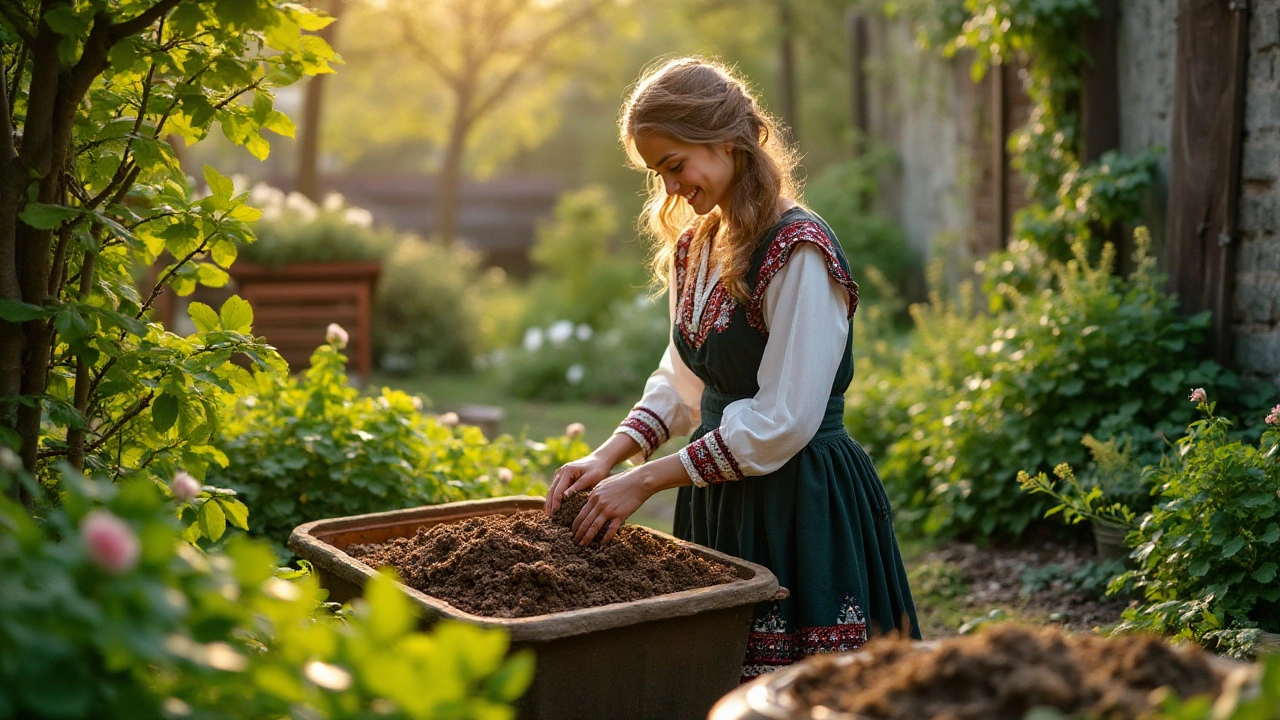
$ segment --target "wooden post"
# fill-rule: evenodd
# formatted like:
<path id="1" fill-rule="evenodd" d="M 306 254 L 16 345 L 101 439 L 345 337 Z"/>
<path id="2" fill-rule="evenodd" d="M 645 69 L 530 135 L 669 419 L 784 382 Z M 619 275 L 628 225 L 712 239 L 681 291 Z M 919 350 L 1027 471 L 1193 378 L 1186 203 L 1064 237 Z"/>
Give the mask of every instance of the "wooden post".
<path id="1" fill-rule="evenodd" d="M 868 53 L 867 18 L 856 6 L 850 6 L 846 13 L 846 31 L 848 35 L 851 85 L 851 121 L 856 132 L 854 154 L 861 154 L 865 149 L 865 144 L 870 132 L 865 66 Z"/>
<path id="2" fill-rule="evenodd" d="M 1244 97 L 1248 55 L 1248 0 L 1178 0 L 1178 29 L 1168 212 L 1167 263 L 1171 289 L 1179 295 L 1184 312 L 1212 311 L 1213 321 L 1209 347 L 1218 363 L 1229 364 L 1231 357 L 1231 320 L 1239 196 Z"/>
<path id="3" fill-rule="evenodd" d="M 1081 113 L 1082 127 L 1080 157 L 1083 164 L 1089 164 L 1099 159 L 1105 152 L 1118 148 L 1120 143 L 1119 96 L 1119 83 L 1117 71 L 1118 17 L 1118 0 L 1097 0 L 1098 16 L 1085 22 L 1081 29 L 1083 45 L 1090 59 L 1082 69 L 1081 98 Z M 1122 273 L 1129 269 L 1131 246 L 1126 229 L 1118 225 L 1113 227 L 1093 229 L 1105 240 L 1115 244 L 1118 256 L 1117 271 Z"/>
<path id="4" fill-rule="evenodd" d="M 989 71 L 991 97 L 992 129 L 991 163 L 992 167 L 994 210 L 994 223 L 997 233 L 997 242 L 995 246 L 1001 249 L 1007 248 L 1011 229 L 1009 220 L 1008 179 L 1009 166 L 1007 153 L 1008 123 L 1006 104 L 1006 73 L 1009 69 L 1002 65 L 997 65 Z"/>

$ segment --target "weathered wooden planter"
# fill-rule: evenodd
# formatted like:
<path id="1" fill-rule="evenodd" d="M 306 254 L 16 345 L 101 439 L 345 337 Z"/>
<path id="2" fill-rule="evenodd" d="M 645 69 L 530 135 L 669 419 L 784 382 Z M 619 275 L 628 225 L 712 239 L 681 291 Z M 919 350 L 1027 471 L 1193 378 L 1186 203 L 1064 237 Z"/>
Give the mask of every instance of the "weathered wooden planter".
<path id="1" fill-rule="evenodd" d="M 866 720 L 864 715 L 837 711 L 826 707 L 810 708 L 803 706 L 796 696 L 794 690 L 797 681 L 810 670 L 816 658 L 812 658 L 756 679 L 726 694 L 712 709 L 706 720 Z M 1227 684 L 1256 685 L 1259 676 L 1258 667 L 1249 664 L 1211 655 L 1208 660 L 1227 680 Z M 838 656 L 837 663 L 860 663 L 865 657 L 856 651 Z M 923 642 L 921 648 L 931 648 L 935 643 Z"/>
<path id="2" fill-rule="evenodd" d="M 324 343 L 328 323 L 337 323 L 349 332 L 350 345 L 347 351 L 356 372 L 366 379 L 373 369 L 372 336 L 372 320 L 375 285 L 381 271 L 381 263 L 376 261 L 299 263 L 272 268 L 245 262 L 234 263 L 229 271 L 241 295 L 254 309 L 254 334 L 265 336 L 268 342 L 277 348 L 294 371 L 305 369 L 315 348 Z"/>
<path id="3" fill-rule="evenodd" d="M 566 720 L 577 718 L 661 718 L 665 720 L 704 718 L 715 701 L 738 685 L 750 625 L 756 603 L 771 599 L 779 590 L 777 579 L 766 568 L 644 528 L 701 556 L 732 568 L 741 580 L 637 601 L 513 619 L 475 616 L 402 584 L 405 593 L 421 608 L 424 626 L 444 618 L 507 630 L 513 646 L 534 648 L 538 668 L 531 687 L 519 704 L 521 717 Z M 374 570 L 346 554 L 343 549 L 356 543 L 375 543 L 413 535 L 419 528 L 491 514 L 506 514 L 543 507 L 543 498 L 515 497 L 465 502 L 311 522 L 295 529 L 288 543 L 292 550 L 315 565 L 321 584 L 330 591 L 333 601 L 343 602 L 359 595 Z"/>

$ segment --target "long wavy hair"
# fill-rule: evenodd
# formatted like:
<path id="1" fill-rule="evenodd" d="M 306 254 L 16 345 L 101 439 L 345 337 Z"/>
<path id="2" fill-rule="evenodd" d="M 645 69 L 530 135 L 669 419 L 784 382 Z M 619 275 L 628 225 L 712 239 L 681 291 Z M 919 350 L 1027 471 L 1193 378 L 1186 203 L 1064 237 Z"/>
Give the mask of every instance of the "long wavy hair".
<path id="1" fill-rule="evenodd" d="M 800 183 L 793 176 L 799 157 L 784 140 L 778 122 L 762 108 L 744 80 L 719 62 L 688 56 L 649 67 L 633 87 L 619 117 L 620 138 L 632 164 L 643 171 L 646 167 L 635 146 L 636 138 L 653 132 L 690 144 L 731 144 L 734 169 L 728 201 L 700 218 L 677 196 L 667 196 L 662 178 L 650 173 L 647 199 L 640 218 L 640 227 L 651 237 L 650 269 L 658 292 L 667 289 L 669 274 L 679 236 L 692 225 L 694 235 L 690 254 L 696 258 L 705 244 L 713 241 L 711 261 L 720 267 L 721 279 L 732 296 L 745 303 L 751 294 L 745 278 L 759 239 L 779 220 L 778 199 L 785 196 L 799 202 Z"/>

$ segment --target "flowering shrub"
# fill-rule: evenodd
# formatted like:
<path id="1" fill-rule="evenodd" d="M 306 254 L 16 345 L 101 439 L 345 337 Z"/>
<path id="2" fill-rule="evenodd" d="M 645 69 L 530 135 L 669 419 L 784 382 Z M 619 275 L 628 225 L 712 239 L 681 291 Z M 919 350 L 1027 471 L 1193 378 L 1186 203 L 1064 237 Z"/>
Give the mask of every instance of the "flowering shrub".
<path id="1" fill-rule="evenodd" d="M 543 443 L 525 442 L 506 436 L 488 442 L 478 428 L 458 426 L 421 414 L 421 400 L 400 391 L 384 389 L 376 396 L 363 396 L 346 382 L 345 357 L 335 345 L 322 345 L 311 355 L 311 367 L 299 379 L 271 374 L 257 374 L 252 394 L 228 399 L 221 421 L 220 449 L 230 461 L 226 469 L 211 471 L 210 481 L 236 488 L 252 511 L 249 529 L 282 545 L 295 526 L 313 520 L 465 499 L 527 493 L 539 494 L 556 467 L 589 451 L 583 443 L 566 438 L 552 438 Z M 497 471 L 505 468 L 511 473 L 505 483 Z"/>
<path id="2" fill-rule="evenodd" d="M 370 260 L 381 260 L 390 250 L 398 237 L 396 232 L 375 227 L 370 211 L 347 204 L 342 195 L 330 192 L 319 205 L 297 191 L 287 193 L 264 184 L 257 184 L 249 190 L 249 203 L 263 212 L 255 226 L 257 241 L 240 249 L 243 260 L 269 266 L 278 266 L 292 263 Z"/>
<path id="3" fill-rule="evenodd" d="M 1257 444 L 1229 438 L 1230 421 L 1214 414 L 1215 405 L 1197 389 L 1201 418 L 1190 424 L 1185 435 L 1176 442 L 1177 454 L 1148 469 L 1158 501 L 1128 540 L 1140 567 L 1120 577 L 1112 586 L 1118 590 L 1131 584 L 1143 593 L 1146 604 L 1126 611 L 1121 628 L 1183 632 L 1212 644 L 1230 640 L 1229 647 L 1238 652 L 1240 635 L 1252 627 L 1280 633 L 1280 452 L 1280 412 L 1273 410 Z"/>
<path id="4" fill-rule="evenodd" d="M 668 341 L 669 315 L 667 302 L 639 295 L 631 302 L 618 304 L 612 312 L 613 326 L 599 332 L 586 324 L 575 324 L 567 320 L 559 320 L 546 327 L 533 327 L 526 330 L 521 346 L 490 357 L 490 362 L 497 365 L 511 393 L 517 397 L 555 401 L 589 399 L 610 402 L 639 397 L 648 376 L 657 366 Z"/>
<path id="5" fill-rule="evenodd" d="M 1198 362 L 1195 349 L 1209 321 L 1205 314 L 1187 318 L 1179 313 L 1176 298 L 1163 292 L 1145 231 L 1139 230 L 1133 271 L 1126 279 L 1112 274 L 1113 250 L 1108 246 L 1097 263 L 1089 263 L 1079 242 L 1072 262 L 1052 264 L 1052 286 L 1028 295 L 1007 284 L 1003 289 L 1004 307 L 991 316 L 975 311 L 971 289 L 958 304 L 941 301 L 911 309 L 919 335 L 906 350 L 869 371 L 861 366 L 850 393 L 845 420 L 852 434 L 873 453 L 902 523 L 941 533 L 985 538 L 1018 536 L 1049 507 L 1044 497 L 1019 491 L 1016 478 L 1020 469 L 1034 475 L 1063 462 L 1080 469 L 1086 481 L 1093 472 L 1081 441 L 1086 435 L 1130 445 L 1134 460 L 1144 466 L 1158 461 L 1165 434 L 1172 435 L 1190 419 L 1190 409 L 1179 394 L 1193 379 L 1219 389 L 1235 389 L 1239 380 L 1212 362 Z"/>
<path id="6" fill-rule="evenodd" d="M 415 632 L 414 606 L 382 575 L 366 588 L 366 598 L 334 615 L 313 575 L 274 572 L 273 553 L 267 544 L 241 537 L 203 554 L 181 540 L 175 508 L 149 479 L 136 478 L 117 484 L 65 473 L 60 503 L 39 495 L 37 518 L 5 495 L 0 501 L 0 719 L 132 717 L 141 720 L 181 717 L 257 719 L 267 717 L 358 718 L 511 717 L 510 703 L 520 695 L 532 677 L 533 658 L 527 651 L 508 658 L 504 635 L 464 625 L 441 624 L 430 634 Z M 13 469 L 0 462 L 0 481 L 8 482 Z"/>

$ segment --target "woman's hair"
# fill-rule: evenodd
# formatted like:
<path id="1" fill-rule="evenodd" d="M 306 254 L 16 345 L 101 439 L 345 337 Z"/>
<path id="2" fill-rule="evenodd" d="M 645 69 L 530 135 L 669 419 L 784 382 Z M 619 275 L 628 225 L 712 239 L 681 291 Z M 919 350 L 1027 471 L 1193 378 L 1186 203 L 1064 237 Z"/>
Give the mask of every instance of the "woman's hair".
<path id="1" fill-rule="evenodd" d="M 619 122 L 621 140 L 634 166 L 644 169 L 646 165 L 636 149 L 635 138 L 651 133 L 694 144 L 731 144 L 734 172 L 727 202 L 697 220 L 690 207 L 677 196 L 667 196 L 662 178 L 651 173 L 647 200 L 641 215 L 641 225 L 653 238 L 650 266 L 657 287 L 664 290 L 680 233 L 692 223 L 694 231 L 692 250 L 697 253 L 720 232 L 720 241 L 714 246 L 712 260 L 721 267 L 721 279 L 732 296 L 744 303 L 751 295 L 745 277 L 759 238 L 780 219 L 777 200 L 781 195 L 799 200 L 799 185 L 792 176 L 799 158 L 784 141 L 778 123 L 761 108 L 745 82 L 720 63 L 699 58 L 681 58 L 648 68 L 636 83 L 621 111 Z"/>

